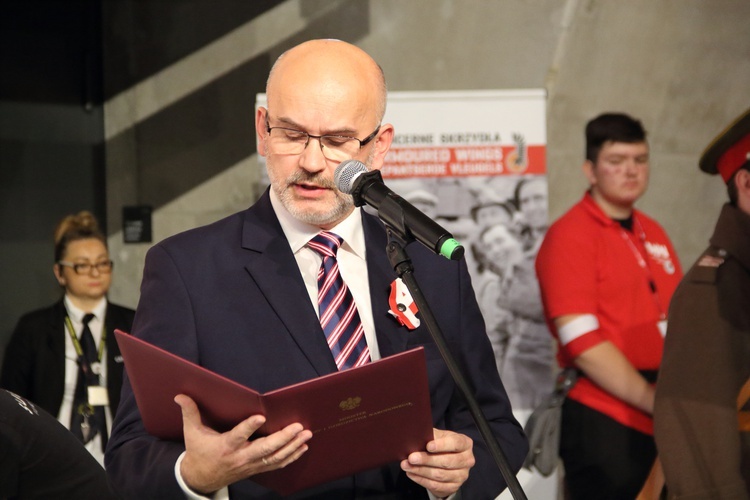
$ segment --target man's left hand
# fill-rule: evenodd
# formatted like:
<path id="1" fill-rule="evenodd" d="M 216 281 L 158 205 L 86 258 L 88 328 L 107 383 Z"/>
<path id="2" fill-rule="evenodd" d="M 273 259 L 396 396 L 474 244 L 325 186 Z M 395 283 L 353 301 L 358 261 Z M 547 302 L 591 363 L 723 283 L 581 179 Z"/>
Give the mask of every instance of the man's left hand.
<path id="1" fill-rule="evenodd" d="M 465 435 L 446 430 L 434 429 L 434 440 L 429 442 L 426 447 L 426 451 L 411 453 L 406 460 L 401 461 L 401 467 L 410 479 L 425 488 L 437 497 L 443 498 L 457 492 L 469 476 L 469 469 L 475 465 L 472 439 Z"/>

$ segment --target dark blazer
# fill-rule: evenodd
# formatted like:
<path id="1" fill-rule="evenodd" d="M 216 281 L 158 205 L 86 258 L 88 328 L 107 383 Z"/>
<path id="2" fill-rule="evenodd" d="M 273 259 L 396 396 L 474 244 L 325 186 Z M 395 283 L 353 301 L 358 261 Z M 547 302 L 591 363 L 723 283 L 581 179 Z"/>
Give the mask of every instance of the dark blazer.
<path id="1" fill-rule="evenodd" d="M 65 339 L 68 334 L 64 325 L 64 319 L 67 313 L 63 301 L 61 300 L 52 306 L 25 314 L 18 322 L 5 352 L 0 381 L 0 386 L 32 401 L 56 417 L 63 401 L 65 373 Z M 131 331 L 134 315 L 133 310 L 108 302 L 105 316 L 107 369 L 107 384 L 111 414 L 114 415 L 120 400 L 123 374 L 123 361 L 113 333 L 116 328 L 127 332 Z"/>
<path id="2" fill-rule="evenodd" d="M 207 226 L 181 233 L 154 246 L 147 255 L 133 334 L 260 392 L 264 392 L 334 372 L 336 367 L 292 252 L 271 206 L 268 192 L 250 209 Z M 523 431 L 511 413 L 511 407 L 497 373 L 495 361 L 464 262 L 447 261 L 415 243 L 408 248 L 420 284 L 456 358 L 468 374 L 478 400 L 515 472 L 519 469 L 528 449 Z M 371 301 L 381 356 L 385 357 L 420 345 L 425 346 L 434 426 L 467 434 L 474 439 L 477 462 L 463 491 L 464 499 L 493 499 L 505 485 L 485 446 L 425 325 L 410 333 L 387 314 L 390 283 L 397 277 L 386 256 L 386 232 L 378 219 L 363 213 Z M 111 480 L 127 498 L 184 498 L 174 477 L 174 463 L 185 446 L 181 443 L 160 441 L 146 433 L 126 376 L 121 405 L 104 460 Z M 408 479 L 395 462 L 379 469 L 368 471 L 295 494 L 294 498 L 426 498 L 426 491 Z M 246 479 L 230 486 L 232 498 L 279 498 L 273 493 Z"/>
<path id="3" fill-rule="evenodd" d="M 97 461 L 74 435 L 66 430 L 54 417 L 27 400 L 0 389 L 0 477 L 0 498 L 26 499 L 39 498 L 117 500 L 109 487 L 106 474 Z"/>

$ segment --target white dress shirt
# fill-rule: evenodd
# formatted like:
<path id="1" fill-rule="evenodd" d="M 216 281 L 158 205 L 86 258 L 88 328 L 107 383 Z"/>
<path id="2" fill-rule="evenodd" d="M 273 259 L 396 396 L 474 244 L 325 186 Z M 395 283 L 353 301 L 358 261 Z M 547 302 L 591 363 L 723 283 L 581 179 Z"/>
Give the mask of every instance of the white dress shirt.
<path id="1" fill-rule="evenodd" d="M 357 306 L 372 360 L 380 359 L 379 350 L 375 330 L 368 278 L 365 242 L 359 207 L 355 209 L 349 216 L 329 231 L 343 238 L 343 242 L 337 253 L 337 259 L 341 276 L 350 290 Z M 271 189 L 271 203 L 292 250 L 300 270 L 313 307 L 319 316 L 317 275 L 323 258 L 315 251 L 306 246 L 309 241 L 322 230 L 318 227 L 304 223 L 294 218 L 283 206 Z"/>

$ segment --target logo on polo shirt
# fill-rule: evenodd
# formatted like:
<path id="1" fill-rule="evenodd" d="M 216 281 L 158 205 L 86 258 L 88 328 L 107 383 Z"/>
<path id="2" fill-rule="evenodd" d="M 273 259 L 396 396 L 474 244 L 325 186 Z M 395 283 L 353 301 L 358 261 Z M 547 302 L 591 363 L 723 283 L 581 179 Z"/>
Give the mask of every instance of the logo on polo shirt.
<path id="1" fill-rule="evenodd" d="M 675 273 L 675 267 L 668 249 L 666 245 L 658 243 L 654 243 L 646 241 L 644 245 L 650 257 L 661 265 L 666 273 L 670 275 Z"/>

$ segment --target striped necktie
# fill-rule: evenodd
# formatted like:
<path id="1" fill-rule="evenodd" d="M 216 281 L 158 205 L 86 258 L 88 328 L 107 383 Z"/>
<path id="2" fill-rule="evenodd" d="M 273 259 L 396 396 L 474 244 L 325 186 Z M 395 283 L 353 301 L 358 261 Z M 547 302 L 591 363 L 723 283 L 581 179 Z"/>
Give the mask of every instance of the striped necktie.
<path id="1" fill-rule="evenodd" d="M 318 304 L 321 324 L 337 366 L 340 371 L 365 364 L 370 361 L 369 349 L 367 345 L 362 324 L 352 295 L 340 274 L 336 254 L 343 241 L 341 237 L 333 233 L 324 231 L 312 238 L 308 243 L 308 247 L 317 252 L 323 259 L 318 274 Z"/>

